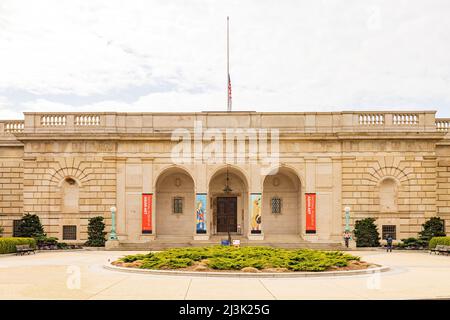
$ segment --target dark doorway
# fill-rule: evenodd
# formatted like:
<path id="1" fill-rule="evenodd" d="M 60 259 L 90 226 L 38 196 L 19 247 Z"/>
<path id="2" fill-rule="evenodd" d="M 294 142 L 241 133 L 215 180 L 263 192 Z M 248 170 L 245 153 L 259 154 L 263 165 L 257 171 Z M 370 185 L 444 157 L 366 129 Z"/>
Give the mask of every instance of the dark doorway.
<path id="1" fill-rule="evenodd" d="M 237 232 L 237 197 L 217 197 L 217 232 Z"/>

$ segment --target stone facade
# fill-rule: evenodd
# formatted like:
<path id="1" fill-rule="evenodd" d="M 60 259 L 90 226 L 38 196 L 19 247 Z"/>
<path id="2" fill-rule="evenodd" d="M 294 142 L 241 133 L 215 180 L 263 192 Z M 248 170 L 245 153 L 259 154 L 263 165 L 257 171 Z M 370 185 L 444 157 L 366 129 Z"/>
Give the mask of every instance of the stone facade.
<path id="1" fill-rule="evenodd" d="M 86 240 L 88 218 L 101 215 L 106 219 L 107 229 L 111 229 L 111 206 L 117 207 L 116 225 L 119 241 L 137 243 L 157 241 L 204 242 L 222 234 L 217 230 L 221 215 L 218 201 L 224 197 L 235 197 L 235 217 L 238 230 L 232 231 L 248 241 L 276 243 L 294 242 L 303 243 L 341 243 L 345 221 L 344 208 L 348 206 L 351 210 L 350 226 L 360 218 L 375 217 L 381 234 L 383 225 L 395 226 L 397 239 L 416 236 L 425 220 L 436 215 L 446 220 L 446 230 L 450 230 L 450 137 L 448 133 L 450 119 L 435 119 L 435 112 L 416 112 L 263 113 L 252 112 L 152 113 L 102 113 L 82 114 L 60 113 L 25 113 L 25 121 L 0 121 L 0 224 L 4 229 L 4 237 L 13 235 L 13 221 L 19 219 L 23 213 L 38 213 L 48 235 L 63 239 L 63 226 L 76 226 L 76 238 L 65 242 L 82 242 Z M 245 156 L 228 164 L 198 160 L 195 151 L 190 163 L 174 163 L 172 153 L 178 142 L 173 139 L 174 130 L 181 129 L 195 136 L 194 124 L 200 124 L 205 130 L 248 129 L 277 129 L 279 136 L 279 156 L 275 171 L 263 174 L 261 161 L 251 161 L 250 145 L 245 144 Z M 316 233 L 306 233 L 305 196 L 308 192 L 316 194 Z M 142 233 L 142 193 L 152 193 L 152 233 Z M 197 194 L 206 194 L 206 234 L 196 233 L 196 198 Z M 261 232 L 252 232 L 250 194 L 261 194 Z M 272 207 L 275 198 L 280 199 L 280 212 L 275 214 Z M 227 175 L 232 192 L 224 194 L 223 188 Z M 181 199 L 181 212 L 175 213 L 176 199 Z M 199 140 L 207 146 L 212 140 L 203 135 Z"/>

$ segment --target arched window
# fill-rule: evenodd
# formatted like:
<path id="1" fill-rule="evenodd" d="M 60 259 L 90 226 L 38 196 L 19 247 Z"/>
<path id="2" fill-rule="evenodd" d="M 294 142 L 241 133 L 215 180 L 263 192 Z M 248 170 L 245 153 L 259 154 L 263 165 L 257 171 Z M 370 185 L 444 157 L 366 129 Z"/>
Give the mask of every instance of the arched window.
<path id="1" fill-rule="evenodd" d="M 74 213 L 79 212 L 79 186 L 77 182 L 69 177 L 64 179 L 61 186 L 61 211 L 65 213 Z"/>
<path id="2" fill-rule="evenodd" d="M 397 182 L 391 178 L 387 178 L 382 181 L 381 182 L 379 187 L 380 191 L 380 212 L 396 212 L 397 210 L 398 187 Z"/>

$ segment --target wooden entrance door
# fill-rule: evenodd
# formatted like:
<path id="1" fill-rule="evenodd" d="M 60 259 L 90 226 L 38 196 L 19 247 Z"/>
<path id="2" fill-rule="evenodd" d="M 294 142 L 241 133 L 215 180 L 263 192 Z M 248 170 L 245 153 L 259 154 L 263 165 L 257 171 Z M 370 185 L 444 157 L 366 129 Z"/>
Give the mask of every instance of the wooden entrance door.
<path id="1" fill-rule="evenodd" d="M 217 232 L 237 232 L 237 197 L 217 197 Z"/>

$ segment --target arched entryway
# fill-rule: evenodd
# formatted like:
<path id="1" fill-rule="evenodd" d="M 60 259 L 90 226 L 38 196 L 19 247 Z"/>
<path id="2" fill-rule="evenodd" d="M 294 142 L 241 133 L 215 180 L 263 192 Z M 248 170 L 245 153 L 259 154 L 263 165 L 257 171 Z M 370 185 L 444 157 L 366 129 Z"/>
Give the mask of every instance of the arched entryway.
<path id="1" fill-rule="evenodd" d="M 232 166 L 223 167 L 215 172 L 210 179 L 209 184 L 209 190 L 208 194 L 211 205 L 212 217 L 210 224 L 210 229 L 212 234 L 221 234 L 229 232 L 237 234 L 244 234 L 248 228 L 247 214 L 248 200 L 248 182 L 243 172 L 239 169 Z"/>
<path id="2" fill-rule="evenodd" d="M 263 185 L 262 205 L 263 229 L 265 235 L 301 235 L 301 183 L 299 178 L 293 169 L 282 167 L 277 170 L 275 174 L 266 176 Z"/>
<path id="3" fill-rule="evenodd" d="M 195 229 L 194 210 L 195 192 L 195 184 L 193 179 L 187 171 L 178 167 L 171 167 L 160 174 L 157 180 L 155 188 L 155 214 L 156 221 L 155 230 L 157 236 L 192 236 Z"/>

